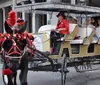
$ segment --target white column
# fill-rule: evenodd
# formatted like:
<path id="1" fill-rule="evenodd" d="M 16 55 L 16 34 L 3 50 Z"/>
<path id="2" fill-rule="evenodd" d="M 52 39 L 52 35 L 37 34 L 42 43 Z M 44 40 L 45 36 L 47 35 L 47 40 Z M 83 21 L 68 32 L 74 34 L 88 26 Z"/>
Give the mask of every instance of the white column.
<path id="1" fill-rule="evenodd" d="M 71 4 L 75 4 L 74 5 L 76 4 L 76 0 L 71 0 Z"/>
<path id="2" fill-rule="evenodd" d="M 51 21 L 53 12 L 48 12 L 47 17 L 47 24 L 51 24 Z"/>
<path id="3" fill-rule="evenodd" d="M 52 24 L 51 20 L 52 22 L 52 15 L 53 17 L 52 13 L 48 13 L 47 16 L 47 24 Z M 61 2 L 61 0 L 47 0 L 47 2 Z M 55 19 L 55 21 L 56 21 L 56 20 Z"/>
<path id="4" fill-rule="evenodd" d="M 25 20 L 25 12 L 22 12 L 22 19 Z M 24 2 L 20 3 L 23 5 L 24 5 Z"/>
<path id="5" fill-rule="evenodd" d="M 47 25 L 49 22 L 49 14 L 47 12 Z"/>
<path id="6" fill-rule="evenodd" d="M 36 32 L 35 23 L 35 13 L 32 13 L 32 33 L 35 33 Z"/>
<path id="7" fill-rule="evenodd" d="M 25 12 L 22 12 L 22 18 L 25 22 Z"/>
<path id="8" fill-rule="evenodd" d="M 2 8 L 3 12 L 3 31 L 5 34 L 5 25 L 4 27 L 5 19 L 5 8 Z"/>
<path id="9" fill-rule="evenodd" d="M 16 5 L 17 0 L 12 0 L 12 10 L 14 10 L 14 8 Z"/>
<path id="10" fill-rule="evenodd" d="M 35 0 L 31 0 L 31 1 L 34 5 L 35 1 Z"/>
<path id="11" fill-rule="evenodd" d="M 35 33 L 36 32 L 35 23 L 36 25 L 35 21 L 36 17 L 35 19 L 35 12 L 33 12 L 32 15 L 32 33 Z M 32 2 L 33 5 L 35 2 L 35 0 L 31 0 Z"/>

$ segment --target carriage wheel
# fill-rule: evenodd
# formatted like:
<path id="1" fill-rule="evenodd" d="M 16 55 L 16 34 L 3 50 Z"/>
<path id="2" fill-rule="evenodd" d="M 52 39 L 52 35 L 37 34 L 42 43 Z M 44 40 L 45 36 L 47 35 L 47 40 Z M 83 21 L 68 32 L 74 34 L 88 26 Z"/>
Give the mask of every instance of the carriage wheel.
<path id="1" fill-rule="evenodd" d="M 12 79 L 12 75 L 4 75 L 2 72 L 3 83 L 6 85 L 13 85 Z M 2 70 L 5 69 L 5 64 L 3 64 L 3 66 Z"/>
<path id="2" fill-rule="evenodd" d="M 65 85 L 66 81 L 66 77 L 68 72 L 67 67 L 67 59 L 66 54 L 63 54 L 63 60 L 61 68 L 61 84 L 64 85 Z"/>

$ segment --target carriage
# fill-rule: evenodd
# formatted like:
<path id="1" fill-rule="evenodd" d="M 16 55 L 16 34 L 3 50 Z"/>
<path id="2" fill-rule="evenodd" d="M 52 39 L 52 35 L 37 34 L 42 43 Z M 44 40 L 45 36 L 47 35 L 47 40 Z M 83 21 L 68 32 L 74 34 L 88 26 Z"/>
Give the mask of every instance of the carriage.
<path id="1" fill-rule="evenodd" d="M 34 47 L 34 45 L 28 46 L 30 45 L 25 45 L 24 48 L 25 52 L 24 50 L 22 53 L 26 53 L 29 51 L 26 49 L 30 49 L 32 50 L 31 52 L 33 53 L 29 59 L 28 57 L 29 62 L 27 70 L 38 71 L 45 71 L 60 72 L 61 74 L 61 84 L 64 85 L 66 84 L 67 73 L 69 72 L 68 69 L 68 67 L 74 67 L 77 72 L 83 72 L 93 70 L 92 65 L 99 64 L 100 62 L 100 37 L 100 28 L 97 28 L 95 33 L 92 28 L 84 27 L 83 28 L 78 26 L 78 24 L 71 24 L 70 23 L 69 28 L 70 33 L 66 35 L 61 39 L 60 38 L 61 44 L 60 48 L 59 50 L 58 48 L 59 52 L 58 54 L 50 54 L 50 31 L 53 29 L 55 29 L 55 26 L 50 26 L 52 25 L 46 26 L 42 26 L 39 30 L 38 34 L 33 34 L 37 40 L 36 43 L 34 39 L 35 45 Z M 81 8 L 80 6 L 76 6 L 76 8 L 72 4 L 73 9 L 68 6 L 70 5 L 62 4 L 64 5 L 62 8 L 56 8 L 59 5 L 63 5 L 61 4 L 55 4 L 56 5 L 54 9 L 52 9 L 52 7 L 54 4 L 54 3 L 48 3 L 49 7 L 48 7 L 42 3 L 40 4 L 36 4 L 41 6 L 35 8 L 36 5 L 29 5 L 34 7 L 30 7 L 36 10 L 51 11 L 57 11 L 71 12 L 77 14 L 75 13 L 81 14 L 85 14 L 86 12 L 87 16 L 89 13 L 90 15 L 93 14 L 93 16 L 96 12 L 98 14 L 100 11 L 100 10 L 94 7 L 85 7 Z M 98 39 L 94 40 L 93 39 L 93 38 L 95 34 L 97 35 Z M 3 74 L 4 83 L 5 82 L 6 82 L 6 79 Z M 39 48 L 41 50 L 38 50 L 38 46 Z M 8 56 L 11 58 L 13 57 Z M 49 28 L 48 29 L 48 30 L 45 29 Z M 6 83 L 4 84 L 7 85 Z M 42 5 L 42 9 L 41 7 Z M 95 8 L 95 12 L 94 10 Z M 14 58 L 16 58 L 15 56 Z M 79 38 L 76 38 L 77 37 Z M 38 41 L 40 42 L 37 42 Z M 23 57 L 23 54 L 22 55 Z"/>

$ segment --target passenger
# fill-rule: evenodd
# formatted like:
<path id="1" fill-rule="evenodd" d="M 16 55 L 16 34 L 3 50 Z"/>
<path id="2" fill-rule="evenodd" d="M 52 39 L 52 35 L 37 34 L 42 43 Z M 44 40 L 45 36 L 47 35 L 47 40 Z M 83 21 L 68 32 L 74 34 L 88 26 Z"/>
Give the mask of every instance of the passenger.
<path id="1" fill-rule="evenodd" d="M 97 28 L 96 29 L 100 28 L 100 19 L 98 19 L 97 22 Z M 93 38 L 93 39 L 97 40 L 98 38 L 96 34 Z"/>
<path id="2" fill-rule="evenodd" d="M 93 18 L 89 17 L 88 17 L 86 22 L 87 24 L 87 28 L 93 28 L 93 30 L 95 34 L 92 39 L 93 40 L 98 40 L 98 38 L 96 34 L 96 27 L 94 26 L 94 22 L 95 22 Z"/>
<path id="3" fill-rule="evenodd" d="M 71 24 L 77 24 L 77 19 L 74 17 L 70 16 L 68 21 L 70 25 Z"/>
<path id="4" fill-rule="evenodd" d="M 19 18 L 17 20 L 17 24 L 19 28 L 25 24 L 23 23 L 25 23 L 23 19 Z"/>
<path id="5" fill-rule="evenodd" d="M 91 18 L 91 24 L 95 26 L 94 24 L 95 22 L 94 18 Z"/>
<path id="6" fill-rule="evenodd" d="M 95 30 L 95 26 L 93 25 L 94 19 L 93 19 L 90 17 L 89 16 L 86 20 L 86 27 L 89 28 L 94 28 Z"/>
<path id="7" fill-rule="evenodd" d="M 97 28 L 100 28 L 100 19 L 99 18 L 97 24 L 98 24 Z"/>
<path id="8" fill-rule="evenodd" d="M 91 24 L 95 26 L 95 29 L 98 25 L 98 23 L 96 19 L 94 18 L 92 18 L 92 20 Z"/>
<path id="9" fill-rule="evenodd" d="M 65 19 L 65 14 L 63 12 L 60 12 L 57 16 L 58 17 L 58 22 L 56 27 L 56 29 L 51 31 L 50 37 L 51 37 L 51 48 L 52 48 L 51 53 L 58 51 L 59 52 L 59 47 L 56 47 L 59 46 L 57 43 L 60 43 L 57 40 L 60 39 L 65 36 L 64 35 L 69 33 L 69 24 L 68 24 L 68 21 Z M 60 42 L 61 43 L 61 42 Z"/>

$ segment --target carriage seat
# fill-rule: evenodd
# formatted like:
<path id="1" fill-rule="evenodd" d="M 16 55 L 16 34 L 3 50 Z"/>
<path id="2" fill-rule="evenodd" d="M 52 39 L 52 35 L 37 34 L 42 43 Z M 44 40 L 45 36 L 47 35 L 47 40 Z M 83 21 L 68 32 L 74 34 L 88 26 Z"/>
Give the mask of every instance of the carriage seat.
<path id="1" fill-rule="evenodd" d="M 98 44 L 100 44 L 100 27 L 97 27 L 96 30 L 96 35 L 98 38 Z"/>
<path id="2" fill-rule="evenodd" d="M 77 35 L 78 31 L 78 25 L 76 24 L 69 24 L 69 34 L 66 34 L 64 37 L 64 39 L 65 41 L 74 40 Z"/>
<path id="3" fill-rule="evenodd" d="M 92 42 L 92 39 L 94 35 L 93 28 L 90 28 L 80 27 L 78 28 L 78 32 L 77 36 L 79 36 L 79 39 L 76 39 L 69 42 L 72 44 L 85 44 L 96 43 L 98 41 L 94 40 Z"/>
<path id="4" fill-rule="evenodd" d="M 96 34 L 99 39 L 100 36 L 100 27 L 97 27 L 96 30 Z"/>

